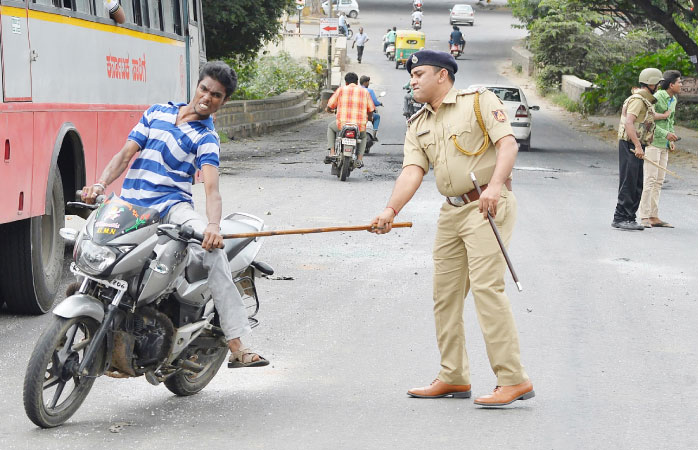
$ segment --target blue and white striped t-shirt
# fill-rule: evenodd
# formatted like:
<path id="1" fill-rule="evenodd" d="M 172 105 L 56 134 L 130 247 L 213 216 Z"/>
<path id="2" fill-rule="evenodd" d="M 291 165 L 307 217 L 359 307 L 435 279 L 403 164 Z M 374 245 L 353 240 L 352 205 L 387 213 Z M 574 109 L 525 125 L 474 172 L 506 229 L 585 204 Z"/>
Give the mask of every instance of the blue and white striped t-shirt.
<path id="1" fill-rule="evenodd" d="M 187 202 L 193 204 L 191 187 L 196 170 L 207 164 L 219 167 L 219 137 L 215 131 L 212 117 L 199 121 L 191 121 L 175 126 L 179 108 L 187 104 L 169 104 L 157 104 L 150 107 L 130 133 L 127 139 L 134 141 L 141 149 L 139 156 L 128 171 L 122 187 L 121 198 L 135 205 L 156 208 L 164 218 L 171 206 L 180 202 Z"/>

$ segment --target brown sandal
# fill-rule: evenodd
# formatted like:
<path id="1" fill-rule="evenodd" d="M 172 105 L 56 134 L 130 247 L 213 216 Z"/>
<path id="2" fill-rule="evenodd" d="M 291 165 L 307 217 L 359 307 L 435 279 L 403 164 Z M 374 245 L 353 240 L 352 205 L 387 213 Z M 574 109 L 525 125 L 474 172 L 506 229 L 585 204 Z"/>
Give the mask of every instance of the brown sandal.
<path id="1" fill-rule="evenodd" d="M 267 366 L 269 363 L 269 361 L 260 355 L 251 351 L 246 348 L 232 353 L 228 362 L 228 368 L 258 367 Z M 260 359 L 254 360 L 255 356 L 256 356 Z"/>

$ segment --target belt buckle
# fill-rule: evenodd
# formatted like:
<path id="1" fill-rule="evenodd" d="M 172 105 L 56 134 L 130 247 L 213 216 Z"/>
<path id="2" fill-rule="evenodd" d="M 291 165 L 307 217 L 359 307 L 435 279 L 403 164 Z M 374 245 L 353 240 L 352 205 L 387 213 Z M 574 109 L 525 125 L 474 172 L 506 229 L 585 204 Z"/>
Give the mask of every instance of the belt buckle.
<path id="1" fill-rule="evenodd" d="M 452 196 L 447 198 L 449 198 L 450 205 L 451 204 L 457 207 L 461 207 L 466 205 L 466 204 L 461 196 Z"/>

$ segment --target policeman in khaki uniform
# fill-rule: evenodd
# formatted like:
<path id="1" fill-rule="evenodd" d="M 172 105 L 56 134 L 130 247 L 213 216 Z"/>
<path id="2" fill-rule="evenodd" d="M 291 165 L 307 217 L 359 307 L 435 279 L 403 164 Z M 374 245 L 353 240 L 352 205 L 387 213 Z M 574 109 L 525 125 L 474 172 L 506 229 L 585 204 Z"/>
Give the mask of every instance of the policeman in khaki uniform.
<path id="1" fill-rule="evenodd" d="M 403 168 L 386 208 L 373 221 L 375 233 L 382 234 L 390 231 L 394 218 L 415 193 L 430 165 L 434 168 L 438 189 L 445 199 L 440 211 L 434 248 L 434 313 L 438 345 L 441 355 L 441 372 L 429 386 L 409 390 L 408 395 L 421 398 L 471 398 L 470 372 L 465 343 L 463 312 L 465 298 L 471 288 L 491 367 L 497 378 L 497 386 L 492 393 L 475 399 L 475 403 L 484 406 L 500 406 L 534 397 L 534 391 L 520 359 L 519 340 L 509 300 L 504 292 L 506 263 L 487 219 L 487 209 L 491 212 L 505 244 L 509 243 L 514 227 L 517 205 L 508 180 L 518 149 L 508 118 L 498 97 L 484 88 L 469 91 L 457 90 L 453 87 L 457 63 L 449 53 L 421 49 L 406 64 L 416 100 L 427 104 L 409 120 L 405 139 Z M 480 197 L 470 178 L 470 172 L 474 172 L 483 191 Z"/>
<path id="2" fill-rule="evenodd" d="M 655 68 L 646 68 L 639 73 L 639 89 L 635 90 L 631 96 L 627 98 L 623 104 L 618 133 L 619 175 L 618 198 L 611 226 L 622 230 L 632 230 L 643 231 L 645 226 L 636 223 L 636 216 L 640 203 L 643 190 L 643 180 L 644 154 L 646 147 L 653 142 L 655 127 L 655 120 L 666 118 L 669 114 L 663 115 L 655 113 L 654 104 L 657 100 L 654 95 L 660 82 L 663 78 L 661 71 Z"/>

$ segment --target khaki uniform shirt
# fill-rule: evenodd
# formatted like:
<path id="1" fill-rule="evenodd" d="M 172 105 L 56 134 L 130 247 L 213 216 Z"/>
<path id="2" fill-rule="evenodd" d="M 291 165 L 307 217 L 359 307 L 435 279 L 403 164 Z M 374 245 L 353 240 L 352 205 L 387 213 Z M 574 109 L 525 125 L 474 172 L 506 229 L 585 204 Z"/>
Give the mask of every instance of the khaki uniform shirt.
<path id="1" fill-rule="evenodd" d="M 470 172 L 474 172 L 479 185 L 488 184 L 493 174 L 496 163 L 496 149 L 494 143 L 505 136 L 513 134 L 509 119 L 499 98 L 489 90 L 481 88 L 479 98 L 481 114 L 491 142 L 485 152 L 477 156 L 466 156 L 455 146 L 451 137 L 455 136 L 459 146 L 466 151 L 474 152 L 481 148 L 484 140 L 483 132 L 478 123 L 474 109 L 475 90 L 459 90 L 452 88 L 445 97 L 437 112 L 428 104 L 410 120 L 405 138 L 403 167 L 410 165 L 420 166 L 427 173 L 431 164 L 434 169 L 438 189 L 443 196 L 458 196 L 473 190 L 474 186 L 470 178 Z"/>
<path id="2" fill-rule="evenodd" d="M 653 140 L 655 123 L 653 117 L 654 109 L 648 107 L 647 102 L 652 105 L 656 102 L 656 98 L 649 92 L 645 89 L 639 89 L 634 91 L 633 95 L 629 97 L 623 104 L 618 131 L 618 140 L 631 141 L 625 129 L 626 115 L 630 113 L 635 115 L 634 128 L 636 129 L 638 138 L 643 145 L 648 145 Z"/>

